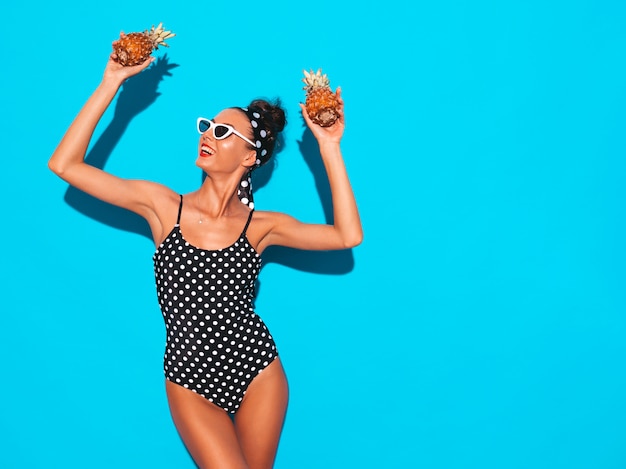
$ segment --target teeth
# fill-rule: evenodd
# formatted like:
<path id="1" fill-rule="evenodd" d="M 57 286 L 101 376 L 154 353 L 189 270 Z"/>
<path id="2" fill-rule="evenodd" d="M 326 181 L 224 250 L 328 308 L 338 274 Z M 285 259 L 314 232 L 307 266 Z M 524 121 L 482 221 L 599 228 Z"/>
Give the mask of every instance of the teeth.
<path id="1" fill-rule="evenodd" d="M 216 152 L 214 150 L 209 147 L 209 146 L 204 145 L 201 147 L 201 151 L 210 154 L 208 155 L 212 155 Z"/>

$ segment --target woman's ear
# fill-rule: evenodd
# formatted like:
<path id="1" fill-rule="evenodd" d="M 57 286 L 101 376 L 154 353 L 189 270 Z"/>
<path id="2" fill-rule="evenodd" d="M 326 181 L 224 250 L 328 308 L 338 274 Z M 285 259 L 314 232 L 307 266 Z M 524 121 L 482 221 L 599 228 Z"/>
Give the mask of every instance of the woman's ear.
<path id="1" fill-rule="evenodd" d="M 257 154 L 256 150 L 250 150 L 246 155 L 242 162 L 242 163 L 245 167 L 250 168 L 254 166 L 256 164 Z"/>

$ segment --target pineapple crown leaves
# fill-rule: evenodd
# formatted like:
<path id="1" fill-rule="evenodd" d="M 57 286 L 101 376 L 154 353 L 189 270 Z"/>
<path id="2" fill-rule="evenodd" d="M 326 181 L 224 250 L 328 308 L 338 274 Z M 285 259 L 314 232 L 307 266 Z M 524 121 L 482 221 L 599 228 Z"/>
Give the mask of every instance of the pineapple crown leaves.
<path id="1" fill-rule="evenodd" d="M 170 46 L 166 43 L 164 41 L 175 36 L 175 34 L 170 31 L 166 31 L 163 27 L 163 23 L 162 22 L 156 27 L 153 25 L 149 31 L 147 30 L 143 33 L 148 36 L 153 43 L 155 49 L 159 46 L 169 47 Z"/>
<path id="2" fill-rule="evenodd" d="M 330 88 L 330 82 L 326 74 L 322 74 L 320 69 L 318 69 L 317 72 L 303 70 L 305 77 L 302 81 L 305 83 L 305 87 L 302 88 L 307 91 L 317 88 Z"/>

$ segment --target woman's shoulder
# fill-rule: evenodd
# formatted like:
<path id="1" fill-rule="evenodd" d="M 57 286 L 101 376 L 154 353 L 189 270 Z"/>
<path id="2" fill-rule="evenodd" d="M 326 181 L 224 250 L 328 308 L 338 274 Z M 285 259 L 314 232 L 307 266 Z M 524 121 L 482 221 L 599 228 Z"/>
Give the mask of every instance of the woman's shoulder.
<path id="1" fill-rule="evenodd" d="M 158 205 L 165 200 L 179 198 L 179 194 L 165 185 L 164 184 L 152 181 L 138 179 L 132 181 L 136 188 L 145 194 L 147 199 L 152 201 L 154 205 Z"/>
<path id="2" fill-rule="evenodd" d="M 169 230 L 176 222 L 180 200 L 180 194 L 168 187 L 160 183 L 149 181 L 137 181 L 141 186 L 141 190 L 145 192 L 147 202 L 150 206 L 147 210 L 147 214 L 145 217 L 151 228 L 155 241 L 162 237 L 164 232 Z"/>
<path id="3" fill-rule="evenodd" d="M 265 219 L 271 216 L 274 212 L 263 210 L 259 210 L 255 208 L 253 211 L 254 213 L 254 219 Z"/>
<path id="4" fill-rule="evenodd" d="M 294 220 L 291 216 L 281 212 L 261 210 L 255 210 L 254 211 L 253 220 L 261 224 L 268 224 L 272 225 L 281 223 L 290 220 Z"/>
<path id="5" fill-rule="evenodd" d="M 169 206 L 173 204 L 178 204 L 180 200 L 180 194 L 163 184 L 150 181 L 138 181 L 141 186 L 141 190 L 145 192 L 145 199 L 150 201 L 150 204 L 153 211 L 160 217 L 163 210 L 169 211 Z"/>
<path id="6" fill-rule="evenodd" d="M 271 244 L 271 235 L 276 229 L 276 228 L 292 217 L 280 212 L 261 210 L 254 209 L 253 215 L 248 232 L 248 237 L 257 251 L 257 252 L 261 253 L 265 248 Z"/>

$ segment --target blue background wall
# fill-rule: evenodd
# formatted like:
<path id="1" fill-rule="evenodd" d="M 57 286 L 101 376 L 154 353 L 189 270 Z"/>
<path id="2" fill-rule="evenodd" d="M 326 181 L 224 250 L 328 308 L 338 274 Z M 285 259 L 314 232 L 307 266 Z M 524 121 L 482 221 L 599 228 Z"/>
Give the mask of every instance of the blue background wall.
<path id="1" fill-rule="evenodd" d="M 261 96 L 282 98 L 289 116 L 285 146 L 273 166 L 257 174 L 257 208 L 286 211 L 305 221 L 322 222 L 328 215 L 328 194 L 312 144 L 299 115 L 302 69 L 321 68 L 344 90 L 347 126 L 343 148 L 361 211 L 366 236 L 363 244 L 350 252 L 310 254 L 277 249 L 267 251 L 257 308 L 276 338 L 290 380 L 291 400 L 276 468 L 626 468 L 625 224 L 626 6 L 618 1 L 554 1 L 328 2 L 125 2 L 113 0 L 102 4 L 36 1 L 0 7 L 3 29 L 3 72 L 0 76 L 2 251 L 0 466 L 8 468 L 193 468 L 167 412 L 161 365 L 165 333 L 155 297 L 151 258 L 154 247 L 141 220 L 70 189 L 46 169 L 47 160 L 80 107 L 97 85 L 117 32 L 141 30 L 160 20 L 177 33 L 151 70 L 128 82 L 95 133 L 89 159 L 117 175 L 157 180 L 182 193 L 196 188 L 202 178 L 194 163 L 197 138 L 194 118 Z"/>

